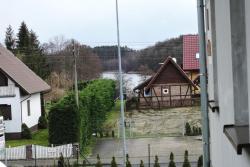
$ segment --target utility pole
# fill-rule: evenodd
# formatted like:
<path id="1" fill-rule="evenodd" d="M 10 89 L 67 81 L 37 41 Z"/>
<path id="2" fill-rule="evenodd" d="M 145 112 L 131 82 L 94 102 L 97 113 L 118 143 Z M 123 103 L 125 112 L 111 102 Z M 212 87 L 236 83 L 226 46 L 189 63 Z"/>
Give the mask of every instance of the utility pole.
<path id="1" fill-rule="evenodd" d="M 77 60 L 76 62 L 75 43 L 73 39 L 72 41 L 73 45 L 73 49 L 72 53 L 74 58 L 74 81 L 75 93 L 75 97 L 77 108 L 79 108 L 79 99 L 78 90 L 77 75 L 77 66 L 76 64 Z M 78 53 L 77 53 L 79 57 L 79 47 L 78 49 Z"/>
<path id="2" fill-rule="evenodd" d="M 116 17 L 117 31 L 117 35 L 118 51 L 118 55 L 119 71 L 119 78 L 120 94 L 120 103 L 121 109 L 120 107 L 121 117 L 122 132 L 123 142 L 123 161 L 124 159 L 123 166 L 125 167 L 126 163 L 126 153 L 127 155 L 126 142 L 125 130 L 124 121 L 125 121 L 124 116 L 124 105 L 123 88 L 122 74 L 121 57 L 120 42 L 119 27 L 119 23 L 118 6 L 118 0 L 116 0 Z"/>
<path id="3" fill-rule="evenodd" d="M 199 42 L 200 70 L 200 75 L 201 95 L 201 105 L 202 123 L 202 127 L 203 147 L 203 163 L 204 167 L 209 167 L 210 165 L 210 159 L 209 140 L 209 126 L 208 113 L 208 109 L 207 84 L 207 78 L 206 59 L 206 53 L 205 48 L 206 50 L 205 41 L 205 37 L 204 18 L 204 1 L 202 0 L 197 0 L 197 6 L 198 22 Z"/>

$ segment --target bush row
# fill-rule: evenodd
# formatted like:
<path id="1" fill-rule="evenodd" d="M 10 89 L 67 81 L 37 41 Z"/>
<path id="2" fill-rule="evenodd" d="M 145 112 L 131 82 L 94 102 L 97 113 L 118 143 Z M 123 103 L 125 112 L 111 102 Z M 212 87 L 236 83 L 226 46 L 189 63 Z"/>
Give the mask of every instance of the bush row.
<path id="1" fill-rule="evenodd" d="M 191 165 L 188 158 L 188 151 L 186 150 L 184 154 L 184 160 L 182 166 L 183 167 L 191 167 Z M 167 166 L 170 167 L 176 167 L 176 165 L 174 159 L 174 154 L 171 152 L 169 159 L 170 160 Z M 95 165 L 95 167 L 100 167 L 105 166 L 108 164 L 103 165 L 100 157 L 98 153 L 97 155 L 97 161 Z M 160 167 L 159 159 L 157 155 L 156 154 L 154 161 L 153 167 Z M 202 155 L 200 156 L 199 157 L 197 163 L 197 167 L 202 167 L 203 165 L 203 159 Z M 126 162 L 125 166 L 128 167 L 132 167 L 132 164 L 130 163 L 129 156 L 130 155 L 126 154 Z M 115 157 L 112 157 L 112 159 L 110 165 L 112 167 L 116 167 L 120 166 L 116 163 Z M 87 166 L 86 163 L 86 161 L 84 160 L 82 165 L 78 164 L 78 162 L 75 162 L 73 166 L 77 167 L 80 166 Z M 58 162 L 58 164 L 65 164 L 63 158 L 64 157 L 61 157 Z M 144 163 L 141 159 L 140 162 L 140 167 L 144 167 Z M 147 164 L 146 166 L 148 166 Z"/>
<path id="2" fill-rule="evenodd" d="M 76 108 L 75 98 L 74 94 L 72 93 L 73 92 L 69 93 L 56 103 L 52 105 L 50 109 L 49 116 L 48 115 L 49 121 L 49 143 L 52 144 L 62 144 L 78 142 L 79 140 L 79 113 L 77 107 Z"/>
<path id="3" fill-rule="evenodd" d="M 193 136 L 202 135 L 202 132 L 201 127 L 192 126 L 187 122 L 185 125 L 185 135 L 188 136 Z"/>
<path id="4" fill-rule="evenodd" d="M 103 123 L 106 119 L 106 115 L 111 109 L 114 105 L 115 86 L 115 82 L 112 80 L 100 79 L 102 80 L 96 80 L 87 86 L 84 90 L 80 92 L 80 97 L 79 95 L 80 101 L 80 142 L 81 150 L 83 150 L 86 145 L 89 144 L 89 138 L 90 140 L 92 134 L 94 133 L 96 134 L 101 132 L 102 130 L 101 128 Z"/>
<path id="5" fill-rule="evenodd" d="M 79 91 L 79 108 L 76 107 L 75 96 L 73 92 L 69 92 L 66 96 L 52 106 L 49 113 L 49 142 L 52 144 L 61 144 L 79 142 L 82 151 L 86 145 L 89 144 L 89 141 L 93 133 L 101 132 L 102 125 L 106 118 L 106 113 L 111 110 L 114 105 L 115 83 L 114 81 L 105 79 L 100 79 L 85 83 L 82 87 L 83 89 Z"/>

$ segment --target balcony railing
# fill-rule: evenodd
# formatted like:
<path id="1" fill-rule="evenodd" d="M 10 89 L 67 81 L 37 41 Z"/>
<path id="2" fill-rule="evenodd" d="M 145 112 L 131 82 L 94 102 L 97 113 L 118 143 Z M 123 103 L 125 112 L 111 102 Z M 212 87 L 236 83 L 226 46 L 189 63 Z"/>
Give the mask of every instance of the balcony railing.
<path id="1" fill-rule="evenodd" d="M 11 97 L 15 96 L 15 86 L 0 86 L 0 97 Z"/>

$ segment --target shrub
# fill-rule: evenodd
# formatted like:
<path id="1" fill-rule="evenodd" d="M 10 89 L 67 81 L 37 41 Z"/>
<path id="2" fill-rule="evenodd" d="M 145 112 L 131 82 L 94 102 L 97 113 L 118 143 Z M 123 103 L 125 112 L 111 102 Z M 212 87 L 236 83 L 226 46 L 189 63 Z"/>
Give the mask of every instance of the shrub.
<path id="1" fill-rule="evenodd" d="M 190 163 L 188 159 L 188 152 L 189 151 L 185 150 L 184 159 L 183 167 L 191 167 Z"/>
<path id="2" fill-rule="evenodd" d="M 99 154 L 97 154 L 97 162 L 95 166 L 96 167 L 102 167 L 102 165 Z"/>
<path id="3" fill-rule="evenodd" d="M 73 166 L 74 167 L 78 167 L 79 166 L 77 161 L 74 161 Z"/>
<path id="4" fill-rule="evenodd" d="M 187 122 L 185 126 L 185 130 L 186 134 L 185 132 L 186 135 L 191 135 L 192 133 L 191 127 L 189 123 Z"/>
<path id="5" fill-rule="evenodd" d="M 88 166 L 86 164 L 86 161 L 84 159 L 83 162 L 82 167 Z"/>
<path id="6" fill-rule="evenodd" d="M 79 93 L 80 103 L 79 114 L 80 112 L 80 142 L 81 150 L 84 150 L 84 148 L 89 142 L 89 140 L 94 132 L 96 135 L 98 132 L 102 138 L 103 135 L 102 130 L 102 126 L 104 122 L 106 119 L 107 112 L 109 112 L 114 105 L 115 86 L 115 82 L 111 80 L 104 79 L 101 79 L 93 81 L 89 84 Z"/>
<path id="7" fill-rule="evenodd" d="M 74 93 L 70 93 L 67 95 L 62 99 L 51 107 L 49 114 L 49 140 L 50 144 L 59 144 L 74 143 L 79 141 L 79 115 L 78 110 L 76 106 Z"/>
<path id="8" fill-rule="evenodd" d="M 144 164 L 142 160 L 140 160 L 140 167 L 144 167 Z"/>
<path id="9" fill-rule="evenodd" d="M 104 79 L 99 79 L 93 81 L 81 83 L 79 86 L 82 90 L 79 91 L 79 107 L 80 108 L 76 107 L 75 96 L 73 92 L 70 92 L 60 100 L 51 106 L 48 118 L 49 122 L 49 140 L 50 144 L 62 144 L 80 142 L 80 149 L 82 152 L 90 142 L 93 133 L 98 133 L 103 137 L 102 128 L 102 124 L 106 119 L 106 115 L 111 109 L 114 105 L 115 85 L 115 81 Z"/>
<path id="10" fill-rule="evenodd" d="M 22 128 L 21 137 L 24 139 L 31 139 L 32 137 L 30 129 L 29 129 L 25 123 L 22 124 Z"/>
<path id="11" fill-rule="evenodd" d="M 159 160 L 157 154 L 155 157 L 154 167 L 160 167 L 158 160 Z"/>
<path id="12" fill-rule="evenodd" d="M 66 166 L 64 160 L 63 154 L 61 152 L 60 155 L 58 162 L 58 167 L 65 167 Z"/>
<path id="13" fill-rule="evenodd" d="M 45 116 L 40 116 L 39 119 L 38 124 L 38 128 L 41 129 L 46 129 L 47 127 L 47 118 L 46 120 Z"/>
<path id="14" fill-rule="evenodd" d="M 203 167 L 203 156 L 202 155 L 198 158 L 197 167 Z"/>
<path id="15" fill-rule="evenodd" d="M 117 167 L 117 164 L 114 156 L 113 155 L 111 163 L 111 167 Z"/>
<path id="16" fill-rule="evenodd" d="M 198 129 L 199 135 L 202 135 L 202 130 L 200 126 Z"/>
<path id="17" fill-rule="evenodd" d="M 170 161 L 168 167 L 176 167 L 174 160 L 174 155 L 171 151 L 170 157 Z"/>
<path id="18" fill-rule="evenodd" d="M 130 155 L 126 154 L 126 167 L 132 167 L 132 166 L 129 160 L 129 156 Z"/>

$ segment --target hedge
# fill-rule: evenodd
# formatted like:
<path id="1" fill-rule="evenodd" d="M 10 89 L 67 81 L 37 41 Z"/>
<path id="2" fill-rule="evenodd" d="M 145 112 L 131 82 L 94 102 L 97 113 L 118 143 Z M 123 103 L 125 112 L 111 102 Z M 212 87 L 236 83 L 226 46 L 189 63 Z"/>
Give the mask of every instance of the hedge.
<path id="1" fill-rule="evenodd" d="M 88 145 L 90 140 L 93 133 L 102 133 L 102 125 L 106 118 L 106 115 L 111 109 L 114 105 L 115 87 L 115 81 L 106 79 L 99 79 L 84 84 L 83 89 L 79 91 L 79 109 L 77 109 L 75 101 L 75 97 L 73 93 L 69 93 L 62 99 L 51 107 L 49 115 L 49 142 L 52 144 L 63 144 L 67 143 L 80 142 L 81 151 L 84 150 L 85 146 Z"/>
<path id="2" fill-rule="evenodd" d="M 79 140 L 79 115 L 75 102 L 75 97 L 73 93 L 68 93 L 65 97 L 51 107 L 49 114 L 49 143 L 52 144 L 62 144 L 78 142 Z"/>
<path id="3" fill-rule="evenodd" d="M 89 140 L 91 137 L 93 133 L 102 133 L 102 125 L 106 119 L 106 115 L 111 109 L 114 105 L 115 87 L 115 82 L 112 80 L 103 79 L 99 79 L 92 82 L 80 92 L 79 96 L 80 100 L 80 120 L 80 142 L 81 150 L 83 150 L 86 145 L 89 144 Z"/>

